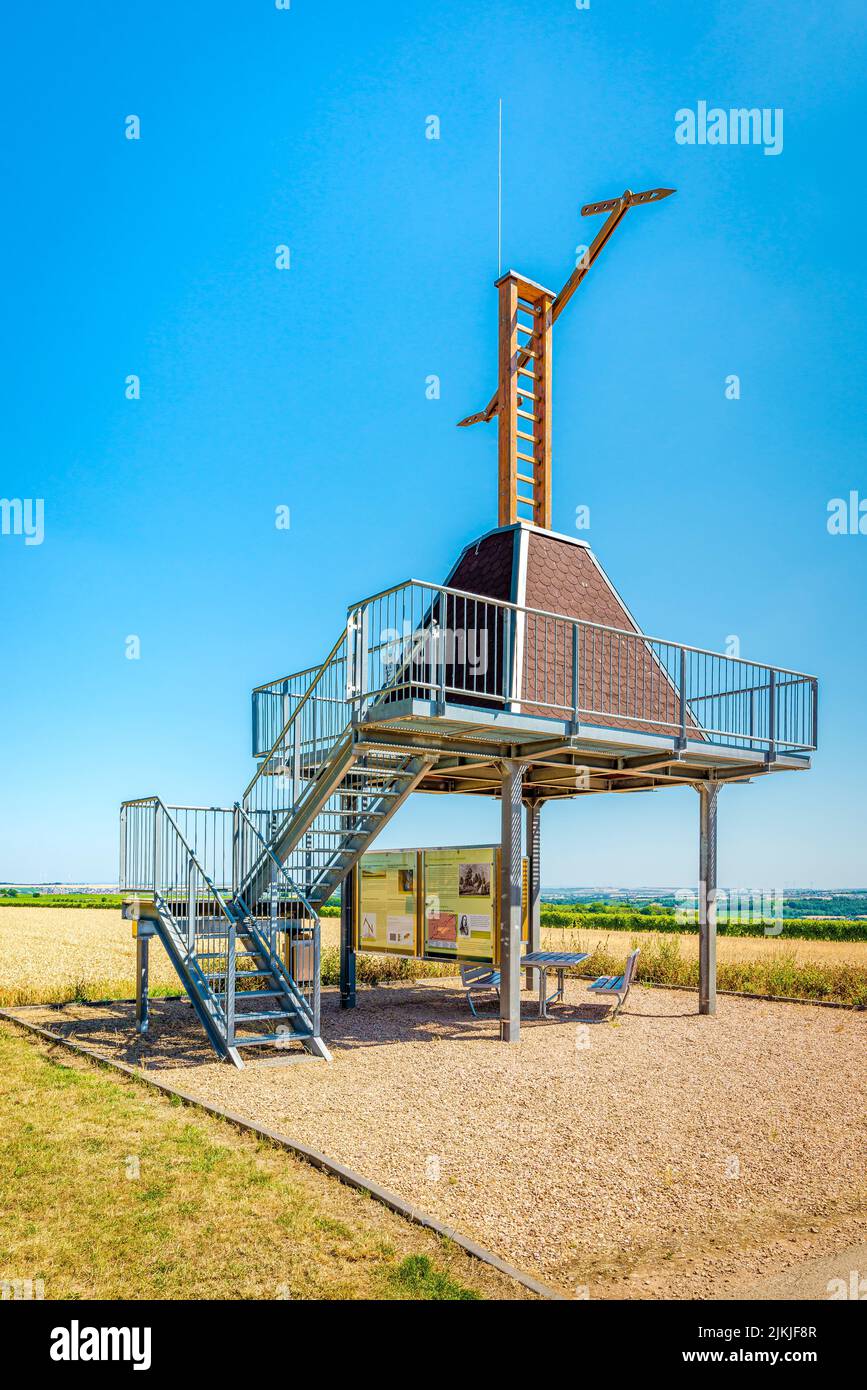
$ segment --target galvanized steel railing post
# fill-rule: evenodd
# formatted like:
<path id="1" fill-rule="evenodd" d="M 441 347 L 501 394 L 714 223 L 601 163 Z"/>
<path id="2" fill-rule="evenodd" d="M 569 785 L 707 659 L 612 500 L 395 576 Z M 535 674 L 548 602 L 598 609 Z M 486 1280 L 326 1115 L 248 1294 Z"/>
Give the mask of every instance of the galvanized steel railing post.
<path id="1" fill-rule="evenodd" d="M 232 816 L 232 893 L 233 897 L 238 893 L 241 881 L 241 833 L 240 810 L 239 804 L 235 802 L 233 807 Z"/>
<path id="2" fill-rule="evenodd" d="M 347 623 L 347 701 L 353 704 L 353 721 L 358 722 L 362 719 L 365 711 L 364 699 L 368 688 L 367 657 L 367 609 L 363 606 L 351 611 Z M 315 717 L 315 698 L 314 700 L 314 719 Z"/>
<path id="3" fill-rule="evenodd" d="M 680 732 L 678 742 L 680 747 L 686 747 L 686 719 L 687 661 L 687 654 L 685 648 L 680 647 L 680 676 L 679 689 L 680 711 Z"/>
<path id="4" fill-rule="evenodd" d="M 120 818 L 119 876 L 119 887 L 123 890 L 127 885 L 127 818 L 128 814 L 127 807 L 121 806 Z"/>
<path id="5" fill-rule="evenodd" d="M 580 696 L 579 691 L 580 674 L 579 659 L 579 626 L 577 622 L 572 624 L 572 733 L 579 733 Z"/>
<path id="6" fill-rule="evenodd" d="M 771 668 L 769 678 L 769 727 L 768 750 L 769 758 L 773 759 L 775 755 L 776 737 L 776 670 Z"/>
<path id="7" fill-rule="evenodd" d="M 188 905 L 187 924 L 187 944 L 189 952 L 194 949 L 195 941 L 195 924 L 197 907 L 195 883 L 195 868 L 194 859 L 190 857 L 188 863 L 187 900 Z"/>
<path id="8" fill-rule="evenodd" d="M 320 1033 L 320 998 L 321 976 L 320 941 L 320 922 L 318 917 L 314 920 L 313 943 L 313 957 L 312 1008 L 313 1036 L 318 1037 Z"/>
<path id="9" fill-rule="evenodd" d="M 232 921 L 229 925 L 227 947 L 226 986 L 225 1008 L 226 1026 L 226 1042 L 228 1047 L 235 1047 L 235 997 L 236 975 L 236 924 Z"/>
<path id="10" fill-rule="evenodd" d="M 508 608 L 504 610 L 503 619 L 502 663 L 503 679 L 502 697 L 504 709 L 508 711 L 512 709 L 512 677 L 513 655 L 512 610 Z"/>
<path id="11" fill-rule="evenodd" d="M 818 747 L 818 683 L 816 679 L 811 682 L 812 696 L 811 748 L 815 749 Z"/>
<path id="12" fill-rule="evenodd" d="M 160 852 L 161 848 L 159 834 L 159 819 L 161 807 L 157 802 L 154 808 L 153 865 L 153 881 L 152 888 L 155 896 L 158 890 L 161 866 L 160 862 L 161 858 Z"/>
<path id="13" fill-rule="evenodd" d="M 363 718 L 366 712 L 366 698 L 369 688 L 368 657 L 369 657 L 368 608 L 364 606 L 360 611 L 358 638 L 360 648 L 359 661 L 360 695 L 359 714 Z"/>
<path id="14" fill-rule="evenodd" d="M 343 1009 L 356 1007 L 356 963 L 355 940 L 355 915 L 356 869 L 351 868 L 345 878 L 341 887 L 340 947 L 339 979 L 340 989 L 340 1007 Z M 347 803 L 351 798 L 343 797 L 343 804 Z"/>
<path id="15" fill-rule="evenodd" d="M 291 787 L 291 804 L 293 811 L 297 805 L 300 791 L 301 769 L 301 745 L 299 725 L 297 719 L 293 724 L 293 741 Z"/>
<path id="16" fill-rule="evenodd" d="M 438 701 L 440 710 L 444 712 L 446 701 L 446 655 L 447 639 L 446 630 L 440 621 L 437 630 L 437 649 L 438 671 L 437 681 L 438 689 Z"/>
<path id="17" fill-rule="evenodd" d="M 355 696 L 357 683 L 355 669 L 356 664 L 355 625 L 356 621 L 354 611 L 350 610 L 347 617 L 345 641 L 346 651 L 346 667 L 345 696 L 347 703 L 352 703 Z"/>

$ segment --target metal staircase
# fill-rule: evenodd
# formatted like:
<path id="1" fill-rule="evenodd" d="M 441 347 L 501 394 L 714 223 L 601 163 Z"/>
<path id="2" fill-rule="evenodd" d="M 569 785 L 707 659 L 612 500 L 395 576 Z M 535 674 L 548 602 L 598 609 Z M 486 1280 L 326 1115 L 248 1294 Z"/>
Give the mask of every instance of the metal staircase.
<path id="1" fill-rule="evenodd" d="M 297 1040 L 317 1055 L 328 1056 L 319 1036 L 319 917 L 275 860 L 266 897 L 249 906 L 240 893 L 232 894 L 226 867 L 233 862 L 243 813 L 236 809 L 167 807 L 156 797 L 124 803 L 121 813 L 121 886 L 135 892 L 137 918 L 151 925 L 164 946 L 215 1051 L 240 1066 L 239 1048 L 258 1045 L 282 1048 Z"/>
<path id="2" fill-rule="evenodd" d="M 268 887 L 273 861 L 278 862 L 314 909 L 323 905 L 427 772 L 432 759 L 405 751 L 366 751 L 358 737 L 364 702 L 359 696 L 368 656 L 362 625 L 352 620 L 307 686 L 246 790 L 241 805 L 246 833 L 241 856 L 248 869 L 240 878 L 244 901 L 256 901 Z M 255 836 L 268 850 L 248 843 Z"/>
<path id="3" fill-rule="evenodd" d="M 359 739 L 359 673 L 367 658 L 362 633 L 350 623 L 323 663 L 308 679 L 240 802 L 231 808 L 167 807 L 156 796 L 122 804 L 120 886 L 137 894 L 139 917 L 153 923 L 216 1053 L 240 1067 L 242 1047 L 285 1047 L 297 1041 L 318 1056 L 329 1058 L 320 1036 L 320 928 L 318 911 L 428 771 L 432 757 L 387 748 L 372 753 Z"/>

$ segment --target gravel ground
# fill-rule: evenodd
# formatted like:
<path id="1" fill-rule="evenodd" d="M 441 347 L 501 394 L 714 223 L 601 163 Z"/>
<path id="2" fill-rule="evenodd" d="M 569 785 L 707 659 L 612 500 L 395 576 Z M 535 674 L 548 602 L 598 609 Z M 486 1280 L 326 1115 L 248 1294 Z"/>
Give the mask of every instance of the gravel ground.
<path id="1" fill-rule="evenodd" d="M 242 1073 L 215 1062 L 187 1005 L 155 1001 L 151 1036 L 140 1044 L 131 1032 L 128 1007 L 27 1011 L 109 1053 L 160 1071 L 162 1079 L 306 1142 L 377 1180 L 524 1268 L 569 1292 L 588 1288 L 590 1297 L 719 1297 L 811 1258 L 851 1245 L 867 1227 L 867 1073 L 862 1062 L 867 1016 L 834 1009 L 721 998 L 716 1018 L 698 1018 L 694 994 L 635 987 L 618 1025 L 580 1026 L 589 999 L 583 982 L 567 981 L 567 999 L 548 1023 L 534 1018 L 534 1001 L 525 993 L 522 1043 L 514 1048 L 499 1043 L 493 1010 L 473 1021 L 451 980 L 360 991 L 357 1010 L 341 1013 L 335 991 L 323 991 L 323 1034 L 334 1054 L 333 1066 L 310 1060 L 283 1066 L 249 1065 Z"/>

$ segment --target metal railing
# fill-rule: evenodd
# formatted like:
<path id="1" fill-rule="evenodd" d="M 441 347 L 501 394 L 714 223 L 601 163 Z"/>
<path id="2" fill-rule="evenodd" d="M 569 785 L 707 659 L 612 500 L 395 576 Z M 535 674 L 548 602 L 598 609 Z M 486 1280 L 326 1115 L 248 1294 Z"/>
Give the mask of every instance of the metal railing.
<path id="1" fill-rule="evenodd" d="M 817 747 L 817 681 L 813 676 L 638 633 L 480 596 L 412 579 L 350 606 L 350 630 L 355 634 L 347 669 L 348 697 L 360 717 L 370 716 L 376 707 L 407 698 L 471 705 L 564 719 L 582 725 L 657 733 L 762 752 L 807 752 Z"/>
<path id="2" fill-rule="evenodd" d="M 582 724 L 661 733 L 759 752 L 809 752 L 817 746 L 817 680 L 808 674 L 481 596 L 412 579 L 350 606 L 347 630 L 324 663 L 287 680 L 307 683 L 303 695 L 290 697 L 291 711 L 265 751 L 270 790 L 252 795 L 259 773 L 248 789 L 244 804 L 296 805 L 307 771 L 315 771 L 354 718 L 368 717 L 375 706 L 413 698 L 538 714 Z M 257 728 L 273 732 L 274 703 L 256 713 Z M 274 701 L 272 686 L 254 691 L 254 711 L 260 699 Z M 282 766 L 292 774 L 278 787 L 272 780 Z M 296 730 L 294 713 L 302 714 Z"/>
<path id="3" fill-rule="evenodd" d="M 266 889 L 253 901 L 239 887 L 236 900 L 241 903 L 247 916 L 255 922 L 267 945 L 269 958 L 291 989 L 315 1037 L 320 1031 L 321 962 L 320 953 L 320 921 L 318 913 L 308 900 L 257 825 L 261 817 L 251 816 L 237 803 L 233 810 L 233 824 L 239 877 L 243 885 L 245 868 L 264 856 L 268 869 Z"/>
<path id="4" fill-rule="evenodd" d="M 218 856 L 212 857 L 212 874 L 201 862 L 194 847 L 184 835 L 170 809 L 156 796 L 123 803 L 121 808 L 120 889 L 151 895 L 158 907 L 164 910 L 177 936 L 175 944 L 182 964 L 202 997 L 212 1004 L 216 1026 L 229 1046 L 233 1046 L 237 956 L 237 923 L 225 896 L 227 884 L 214 881 Z"/>
<path id="5" fill-rule="evenodd" d="M 347 631 L 343 631 L 321 666 L 313 669 L 313 676 L 270 745 L 265 757 L 244 792 L 240 803 L 244 811 L 254 819 L 267 840 L 271 841 L 278 823 L 298 811 L 306 793 L 332 756 L 336 745 L 346 736 L 352 719 L 353 705 L 348 695 Z"/>
<path id="6" fill-rule="evenodd" d="M 165 906 L 174 921 L 185 950 L 185 964 L 200 975 L 215 998 L 232 1041 L 234 1034 L 236 996 L 238 957 L 243 968 L 250 966 L 243 946 L 237 946 L 237 932 L 251 929 L 271 968 L 277 971 L 290 989 L 314 1036 L 318 1035 L 320 1014 L 320 926 L 318 913 L 270 849 L 267 837 L 273 828 L 268 812 L 247 812 L 238 804 L 231 808 L 164 805 L 157 797 L 123 803 L 121 810 L 121 889 L 151 894 Z M 241 891 L 251 864 L 262 857 L 269 865 L 254 900 Z"/>
<path id="7" fill-rule="evenodd" d="M 268 753 L 321 668 L 320 666 L 313 666 L 304 670 L 255 687 L 252 693 L 252 732 L 253 756 L 258 757 Z"/>

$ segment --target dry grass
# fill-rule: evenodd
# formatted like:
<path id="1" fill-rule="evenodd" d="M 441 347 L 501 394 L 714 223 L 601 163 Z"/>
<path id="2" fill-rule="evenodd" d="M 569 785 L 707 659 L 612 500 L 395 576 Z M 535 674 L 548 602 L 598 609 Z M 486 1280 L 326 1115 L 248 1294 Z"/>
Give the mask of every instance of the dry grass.
<path id="1" fill-rule="evenodd" d="M 135 949 L 130 927 L 115 910 L 0 907 L 0 1006 L 131 997 L 134 992 Z M 863 1004 L 867 1003 L 867 943 L 851 943 L 722 937 L 718 938 L 719 988 Z M 571 949 L 591 952 L 583 973 L 602 974 L 621 970 L 627 953 L 634 943 L 642 947 L 639 977 L 662 984 L 697 985 L 698 937 L 693 935 L 544 928 L 542 945 L 549 949 Z M 359 953 L 358 983 L 379 984 L 455 975 L 455 968 L 438 962 L 419 962 L 400 957 Z M 160 944 L 154 941 L 151 951 L 151 991 L 155 998 L 182 988 Z M 322 921 L 323 983 L 337 983 L 339 924 L 333 917 Z"/>
<path id="2" fill-rule="evenodd" d="M 43 1279 L 47 1299 L 242 1299 L 443 1299 L 531 1297 L 526 1290 L 465 1254 L 458 1246 L 408 1222 L 356 1191 L 224 1123 L 110 1075 L 88 1063 L 0 1024 L 0 1210 L 0 1281 Z"/>
<path id="3" fill-rule="evenodd" d="M 135 948 L 130 923 L 122 920 L 118 910 L 20 907 L 0 907 L 0 1005 L 131 996 L 135 987 Z M 161 946 L 156 942 L 151 951 L 151 977 L 153 993 L 178 992 L 180 987 L 177 977 Z"/>
<path id="4" fill-rule="evenodd" d="M 794 958 L 798 963 L 815 963 L 824 965 L 849 964 L 867 969 L 867 942 L 849 942 L 791 939 L 783 941 L 774 937 L 728 937 L 720 934 L 717 939 L 718 963 L 751 962 L 762 963 L 785 956 Z M 543 929 L 543 941 L 546 949 L 579 949 L 574 943 L 580 939 L 584 944 L 580 949 L 595 949 L 600 946 L 623 955 L 629 948 L 624 943 L 632 941 L 646 949 L 667 939 L 678 941 L 683 959 L 698 959 L 698 937 L 696 933 L 675 935 L 647 932 L 618 932 L 583 928 L 579 931 L 557 928 Z M 619 938 L 623 938 L 624 945 L 620 947 Z"/>
<path id="5" fill-rule="evenodd" d="M 867 942 L 851 943 L 720 937 L 718 941 L 718 988 L 779 997 L 795 997 L 860 1006 L 867 1005 Z M 580 973 L 590 977 L 621 972 L 628 952 L 636 946 L 641 947 L 638 978 L 661 985 L 698 986 L 698 936 L 661 933 L 549 928 L 542 931 L 542 948 L 589 953 Z M 358 954 L 358 983 L 382 984 L 456 974 L 456 968 L 434 962 L 418 962 L 400 957 Z M 327 919 L 322 922 L 323 962 L 323 984 L 336 984 L 338 979 L 338 924 Z"/>
<path id="6" fill-rule="evenodd" d="M 717 980 L 719 989 L 780 998 L 799 998 L 867 1007 L 867 943 L 776 941 L 764 938 L 718 938 Z M 543 945 L 555 949 L 587 952 L 589 956 L 581 971 L 592 977 L 622 971 L 628 950 L 641 948 L 636 977 L 653 984 L 698 987 L 698 937 L 656 933 L 636 933 L 551 929 L 543 932 Z"/>

